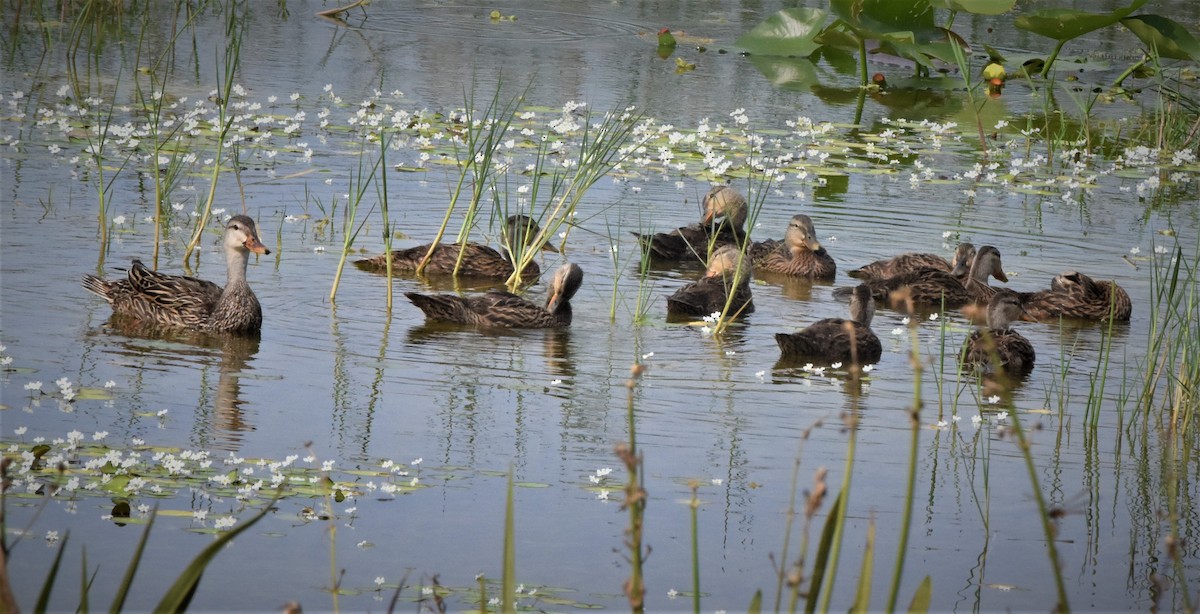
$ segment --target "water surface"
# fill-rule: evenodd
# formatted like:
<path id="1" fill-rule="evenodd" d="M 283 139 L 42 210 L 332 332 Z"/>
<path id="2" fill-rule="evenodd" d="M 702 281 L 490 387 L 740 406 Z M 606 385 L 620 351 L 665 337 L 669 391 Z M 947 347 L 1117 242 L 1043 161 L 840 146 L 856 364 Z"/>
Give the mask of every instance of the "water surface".
<path id="1" fill-rule="evenodd" d="M 514 476 L 518 581 L 539 592 L 521 603 L 558 610 L 545 596 L 622 609 L 621 586 L 628 574 L 616 444 L 629 440 L 626 382 L 634 362 L 649 367 L 632 395 L 647 493 L 647 606 L 658 611 L 690 608 L 691 575 L 690 484 L 697 483 L 703 609 L 743 611 L 758 588 L 772 598 L 798 458 L 801 491 L 822 466 L 835 493 L 845 474 L 851 416 L 858 427 L 846 540 L 833 608 L 851 604 L 869 523 L 876 524 L 874 607 L 883 607 L 903 516 L 914 380 L 906 315 L 881 309 L 873 326 L 884 342 L 884 357 L 864 382 L 851 382 L 844 372 L 779 368 L 773 335 L 847 312 L 832 290 L 852 283 L 845 271 L 882 256 L 913 250 L 949 254 L 960 239 L 1000 247 L 1013 288 L 1032 291 L 1066 268 L 1117 281 L 1135 300 L 1133 321 L 1115 326 L 1020 324 L 1038 352 L 1037 369 L 1006 405 L 1027 427 L 1042 494 L 1062 510 L 1056 542 L 1073 607 L 1145 608 L 1153 604 L 1151 575 L 1169 573 L 1161 546 L 1165 530 L 1157 428 L 1126 401 L 1144 363 L 1155 248 L 1194 250 L 1197 226 L 1194 187 L 1145 191 L 1147 173 L 1107 158 L 1089 162 L 1085 186 L 1072 185 L 1061 159 L 1040 164 L 1050 177 L 1040 192 L 967 176 L 980 158 L 969 126 L 947 127 L 944 139 L 912 137 L 920 120 L 960 124 L 969 117 L 959 94 L 881 95 L 866 102 L 861 136 L 845 128 L 855 109 L 813 92 L 774 88 L 730 42 L 780 6 L 617 3 L 565 9 L 547 2 L 496 8 L 519 19 L 493 24 L 488 4 L 373 5 L 343 25 L 311 17 L 321 3 L 290 2 L 286 20 L 274 5 L 253 5 L 238 80 L 250 100 L 279 118 L 305 111 L 300 129 L 247 152 L 240 185 L 228 172 L 218 181 L 219 207 L 253 215 L 272 254 L 250 262 L 249 277 L 267 315 L 258 343 L 204 342 L 113 325 L 107 306 L 78 286 L 83 273 L 120 274 L 117 268 L 153 254 L 153 184 L 140 161 L 114 175 L 108 218 L 122 216 L 105 251 L 97 241 L 97 173 L 78 160 L 86 144 L 37 123 L 39 109 L 60 101 L 65 72 L 41 59 L 42 43 L 25 33 L 0 75 L 4 103 L 2 355 L 15 359 L 3 372 L 3 442 L 99 434 L 113 448 L 204 450 L 221 466 L 270 482 L 264 458 L 318 470 L 328 460 L 339 479 L 358 483 L 359 495 L 333 505 L 333 521 L 312 520 L 304 508 L 325 509 L 321 498 L 291 497 L 215 560 L 194 600 L 199 609 L 271 609 L 295 599 L 311 610 L 334 607 L 329 590 L 342 570 L 340 608 L 381 609 L 399 580 L 458 588 L 451 609 L 468 609 L 477 574 L 499 578 L 507 471 Z M 431 289 L 419 279 L 396 278 L 396 305 L 385 309 L 385 278 L 346 267 L 335 303 L 328 299 L 342 240 L 343 212 L 360 145 L 344 128 L 364 100 L 443 114 L 490 93 L 499 77 L 546 121 L 574 100 L 597 113 L 630 103 L 663 126 L 764 134 L 772 156 L 796 147 L 799 118 L 840 125 L 815 141 L 838 143 L 821 179 L 790 173 L 769 189 L 753 230 L 755 238 L 778 238 L 794 213 L 808 213 L 840 269 L 835 283 L 760 281 L 754 286 L 757 311 L 723 335 L 665 321 L 665 297 L 698 274 L 696 268 L 654 268 L 639 284 L 632 231 L 672 228 L 694 221 L 710 179 L 694 159 L 686 169 L 632 161 L 587 193 L 562 253 L 541 260 L 544 272 L 568 258 L 587 272 L 569 331 L 486 332 L 427 324 L 401 293 Z M 928 574 L 936 609 L 1051 609 L 1056 599 L 1028 470 L 999 409 L 954 368 L 953 356 L 970 324 L 951 311 L 914 329 L 924 366 L 915 506 L 901 597 L 906 602 Z M 91 602 L 107 602 L 141 530 L 111 521 L 109 497 L 83 494 L 48 504 L 9 569 L 21 603 L 28 608 L 53 556 L 45 531 L 72 532 L 53 608 L 73 608 L 81 543 L 100 566 Z M 147 610 L 210 535 L 185 530 L 248 514 L 239 501 L 197 484 L 160 499 L 144 493 L 132 502 L 185 513 L 159 522 L 128 607 Z M 458 175 L 450 165 L 429 163 L 426 171 L 388 173 L 391 213 L 404 247 L 434 236 Z M 196 102 L 215 88 L 211 48 L 222 40 L 222 17 L 200 19 L 176 58 L 169 92 Z M 183 205 L 163 244 L 157 267 L 180 273 L 191 211 L 208 190 L 208 174 L 197 171 L 170 199 Z M 665 24 L 711 41 L 704 53 L 680 46 L 697 70 L 681 75 L 655 55 L 650 34 Z M 105 94 L 128 104 L 136 58 L 130 47 L 111 44 L 98 62 Z M 863 143 L 874 139 L 884 150 L 893 129 L 905 129 L 918 150 L 894 172 L 882 173 Z M 61 376 L 79 387 L 110 388 L 112 399 L 65 402 L 24 390 L 34 380 L 53 393 Z M 998 119 L 1040 109 L 1036 96 L 1023 85 L 986 107 Z M 1045 151 L 1024 151 L 1011 132 L 993 143 L 1001 171 Z M 195 274 L 220 281 L 224 273 L 215 231 L 204 243 Z M 374 208 L 354 247 L 370 254 L 381 250 L 382 222 Z M 1084 425 L 1088 390 L 1107 378 L 1095 431 Z M 15 527 L 33 518 L 35 500 L 10 502 Z M 389 153 L 391 164 L 419 165 L 419 146 Z M 388 465 L 407 473 L 389 479 L 352 473 Z M 1135 100 L 1100 109 L 1099 115 L 1141 113 Z M 1011 47 L 1043 50 L 1044 42 L 1013 36 Z M 652 300 L 644 320 L 635 316 L 639 292 Z M 824 69 L 832 86 L 846 87 L 852 79 Z M 382 483 L 412 484 L 421 487 L 387 494 Z M 166 19 L 145 31 L 166 41 Z M 119 122 L 142 120 L 118 106 Z M 324 108 L 335 130 L 318 126 Z M 1181 526 L 1197 525 L 1189 505 Z M 485 221 L 475 236 L 496 237 Z M 1179 608 L 1177 592 L 1159 603 Z M 49 44 L 61 53 L 61 30 Z"/>

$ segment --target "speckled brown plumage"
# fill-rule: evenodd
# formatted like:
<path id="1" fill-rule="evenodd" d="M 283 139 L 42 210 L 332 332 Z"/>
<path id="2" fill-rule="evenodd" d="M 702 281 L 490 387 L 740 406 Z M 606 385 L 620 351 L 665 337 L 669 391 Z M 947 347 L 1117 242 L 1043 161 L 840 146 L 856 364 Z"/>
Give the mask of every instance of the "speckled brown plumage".
<path id="1" fill-rule="evenodd" d="M 482 327 L 515 328 L 545 328 L 567 326 L 573 321 L 570 300 L 582 285 L 583 273 L 579 265 L 568 263 L 557 269 L 551 281 L 547 300 L 544 307 L 508 292 L 496 291 L 466 297 L 450 294 L 435 294 L 429 295 L 411 292 L 405 294 L 430 320 L 472 325 Z"/>
<path id="2" fill-rule="evenodd" d="M 893 304 L 893 293 L 904 288 L 908 289 L 908 295 L 915 304 L 934 307 L 943 305 L 947 308 L 957 308 L 969 303 L 988 302 L 997 289 L 988 285 L 988 278 L 993 277 L 1004 282 L 1008 281 L 1002 267 L 999 250 L 991 246 L 982 246 L 977 252 L 965 281 L 961 281 L 952 272 L 939 269 L 923 269 L 895 277 L 866 283 L 875 298 L 897 309 L 902 307 L 898 304 Z"/>
<path id="3" fill-rule="evenodd" d="M 541 231 L 537 221 L 526 215 L 514 215 L 508 217 L 501 232 L 502 236 L 500 250 L 476 243 L 439 244 L 434 250 L 424 272 L 428 275 L 452 275 L 459 258 L 460 251 L 464 252 L 458 276 L 497 279 L 506 279 L 512 274 L 514 267 L 509 249 L 511 245 L 530 245 Z M 430 244 L 415 247 L 390 251 L 394 272 L 414 272 L 429 250 Z M 356 261 L 355 265 L 364 270 L 379 272 L 386 271 L 388 253 Z M 536 261 L 531 261 L 522 272 L 522 278 L 537 278 L 540 274 L 540 268 Z M 542 248 L 550 251 L 558 251 L 547 242 Z"/>
<path id="4" fill-rule="evenodd" d="M 731 313 L 742 315 L 753 313 L 754 307 L 750 286 L 751 276 L 749 257 L 744 255 L 735 246 L 726 246 L 714 252 L 705 276 L 699 280 L 682 287 L 667 299 L 668 316 L 685 316 L 702 317 L 718 312 L 725 313 L 727 302 Z M 731 290 L 733 294 L 733 302 L 728 301 Z"/>
<path id="5" fill-rule="evenodd" d="M 712 188 L 704 197 L 702 205 L 704 211 L 701 222 L 682 227 L 673 231 L 648 235 L 633 233 L 642 244 L 644 252 L 656 259 L 675 262 L 696 260 L 703 263 L 710 252 L 726 245 L 741 246 L 748 239 L 743 228 L 748 214 L 745 198 L 730 186 L 720 185 Z"/>
<path id="6" fill-rule="evenodd" d="M 966 341 L 963 356 L 964 364 L 986 371 L 993 371 L 997 366 L 1006 374 L 1012 377 L 1022 377 L 1028 374 L 1034 367 L 1036 355 L 1032 344 L 1024 337 L 1010 328 L 1011 323 L 1021 317 L 1023 313 L 1020 298 L 1016 293 L 1009 290 L 1001 289 L 995 293 L 988 305 L 987 326 L 973 331 Z"/>
<path id="7" fill-rule="evenodd" d="M 116 314 L 141 321 L 173 327 L 216 332 L 253 333 L 260 330 L 262 323 L 261 305 L 245 278 L 249 253 L 270 254 L 269 250 L 260 242 L 253 219 L 243 215 L 231 217 L 226 226 L 223 242 L 227 265 L 227 282 L 224 288 L 211 282 L 193 277 L 160 273 L 149 269 L 139 260 L 134 260 L 124 279 L 107 280 L 91 275 L 84 275 L 83 287 L 108 301 Z"/>
<path id="8" fill-rule="evenodd" d="M 976 254 L 975 247 L 970 243 L 963 242 L 957 247 L 954 256 L 949 261 L 935 254 L 929 253 L 906 253 L 887 259 L 878 260 L 848 272 L 848 276 L 866 281 L 874 281 L 898 276 L 926 269 L 937 269 L 949 272 L 957 271 L 961 274 L 955 276 L 964 279 Z"/>
<path id="9" fill-rule="evenodd" d="M 816 238 L 812 220 L 807 215 L 797 214 L 791 218 L 783 240 L 769 240 L 752 244 L 749 251 L 755 268 L 774 273 L 817 280 L 833 280 L 836 276 L 836 263 Z"/>
<path id="10" fill-rule="evenodd" d="M 1022 298 L 1027 320 L 1050 320 L 1062 317 L 1089 320 L 1107 320 L 1110 316 L 1117 321 L 1128 321 L 1131 315 L 1132 307 L 1129 295 L 1113 281 L 1099 281 L 1077 271 L 1067 271 L 1053 278 L 1050 289 L 1027 294 Z"/>
<path id="11" fill-rule="evenodd" d="M 783 358 L 796 359 L 809 359 L 825 363 L 837 363 L 864 365 L 877 363 L 882 355 L 882 343 L 870 327 L 875 307 L 869 288 L 860 284 L 852 291 L 850 303 L 850 319 L 830 318 L 819 320 L 803 330 L 792 333 L 777 333 L 775 337 Z"/>

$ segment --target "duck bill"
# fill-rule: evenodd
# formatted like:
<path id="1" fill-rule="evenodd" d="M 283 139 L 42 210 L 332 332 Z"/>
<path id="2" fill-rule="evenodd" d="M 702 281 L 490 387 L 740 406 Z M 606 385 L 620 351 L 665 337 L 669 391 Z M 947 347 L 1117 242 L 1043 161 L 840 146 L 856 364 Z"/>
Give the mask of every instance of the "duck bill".
<path id="1" fill-rule="evenodd" d="M 555 287 L 548 298 L 546 304 L 546 310 L 553 313 L 558 307 L 561 297 L 561 290 L 559 287 Z"/>
<path id="2" fill-rule="evenodd" d="M 548 242 L 547 242 L 542 245 L 541 250 L 555 253 L 559 253 L 561 251 Z"/>
<path id="3" fill-rule="evenodd" d="M 969 271 L 968 265 L 964 262 L 960 262 L 952 269 L 951 274 L 952 276 L 959 277 L 965 276 Z"/>
<path id="4" fill-rule="evenodd" d="M 709 225 L 714 221 L 715 216 L 713 211 L 710 210 L 705 212 L 702 218 L 702 225 Z"/>
<path id="5" fill-rule="evenodd" d="M 805 239 L 805 244 L 810 251 L 818 251 L 822 249 L 822 247 L 818 240 L 810 237 Z"/>
<path id="6" fill-rule="evenodd" d="M 255 254 L 264 255 L 271 253 L 269 249 L 265 247 L 257 237 L 252 236 L 243 243 L 244 247 Z"/>
<path id="7" fill-rule="evenodd" d="M 1000 267 L 996 267 L 991 274 L 999 281 L 1007 283 L 1009 281 L 1004 271 Z"/>

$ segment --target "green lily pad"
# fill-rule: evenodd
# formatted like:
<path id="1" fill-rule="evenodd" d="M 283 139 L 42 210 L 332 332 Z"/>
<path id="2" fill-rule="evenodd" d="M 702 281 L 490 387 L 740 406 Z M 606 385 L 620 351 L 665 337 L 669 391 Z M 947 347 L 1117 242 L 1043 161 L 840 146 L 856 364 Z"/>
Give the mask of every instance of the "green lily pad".
<path id="1" fill-rule="evenodd" d="M 1155 15 L 1138 15 L 1122 19 L 1121 23 L 1130 30 L 1153 52 L 1162 57 L 1185 60 L 1200 61 L 1200 42 L 1182 25 L 1166 17 Z"/>
<path id="2" fill-rule="evenodd" d="M 934 11 L 929 0 L 831 0 L 830 5 L 833 12 L 837 16 L 860 36 L 864 38 L 879 38 L 889 33 L 902 32 L 912 32 L 917 43 L 938 39 L 939 33 L 934 20 Z"/>
<path id="3" fill-rule="evenodd" d="M 940 8 L 954 11 L 985 15 L 999 15 L 1011 11 L 1017 0 L 931 0 L 931 5 L 936 8 Z"/>
<path id="4" fill-rule="evenodd" d="M 814 40 L 821 32 L 828 13 L 821 9 L 804 7 L 800 8 L 783 9 L 771 16 L 735 41 L 734 45 L 756 55 L 795 57 L 808 57 L 822 45 Z"/>
<path id="5" fill-rule="evenodd" d="M 1109 13 L 1094 13 L 1070 9 L 1048 9 L 1016 17 L 1014 24 L 1020 29 L 1060 41 L 1067 41 L 1119 22 L 1144 4 L 1146 0 L 1135 0 L 1131 5 Z"/>

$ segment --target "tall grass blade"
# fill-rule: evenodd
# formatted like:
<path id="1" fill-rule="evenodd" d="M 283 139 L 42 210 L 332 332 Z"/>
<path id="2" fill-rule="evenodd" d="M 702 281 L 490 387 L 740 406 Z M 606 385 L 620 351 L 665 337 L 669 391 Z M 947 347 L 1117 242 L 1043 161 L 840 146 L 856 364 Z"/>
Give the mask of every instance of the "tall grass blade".
<path id="1" fill-rule="evenodd" d="M 516 605 L 515 553 L 514 511 L 513 494 L 513 472 L 511 466 L 508 475 L 505 515 L 503 549 L 502 584 L 502 594 L 501 599 L 503 612 L 514 612 Z"/>
<path id="2" fill-rule="evenodd" d="M 179 612 L 186 608 L 200 581 L 207 566 L 228 543 L 254 525 L 273 509 L 279 498 L 278 494 L 251 518 L 216 539 L 195 557 L 164 595 L 154 610 L 160 612 Z"/>
<path id="3" fill-rule="evenodd" d="M 869 607 L 873 565 L 873 553 L 876 527 L 873 519 L 869 525 L 863 554 L 863 558 L 855 600 L 850 608 L 850 612 L 869 612 Z"/>
<path id="4" fill-rule="evenodd" d="M 80 595 L 80 603 L 77 611 L 81 614 L 87 614 L 89 611 L 88 594 L 90 583 L 88 580 L 86 546 L 82 548 L 81 560 Z"/>
<path id="5" fill-rule="evenodd" d="M 838 521 L 841 516 L 841 510 L 844 504 L 844 490 L 838 494 L 833 503 L 823 528 L 816 555 L 810 586 L 810 590 L 807 596 L 805 612 L 811 614 L 816 611 L 817 599 L 820 594 L 830 556 Z"/>
<path id="6" fill-rule="evenodd" d="M 139 565 L 148 540 L 148 537 L 157 517 L 157 505 L 150 515 L 121 582 L 118 586 L 109 610 L 110 614 L 116 614 L 123 611 L 123 607 Z"/>
<path id="7" fill-rule="evenodd" d="M 53 563 L 44 582 L 34 609 L 35 612 L 44 612 L 48 611 L 48 605 L 51 595 L 53 587 L 65 548 L 69 540 L 70 533 L 68 531 L 64 536 L 60 544 Z"/>
<path id="8" fill-rule="evenodd" d="M 747 609 L 748 614 L 760 614 L 761 610 L 763 595 L 761 589 L 757 589 Z"/>
<path id="9" fill-rule="evenodd" d="M 927 575 L 918 587 L 908 608 L 909 614 L 923 614 L 929 611 L 932 598 L 932 584 L 931 577 Z"/>

